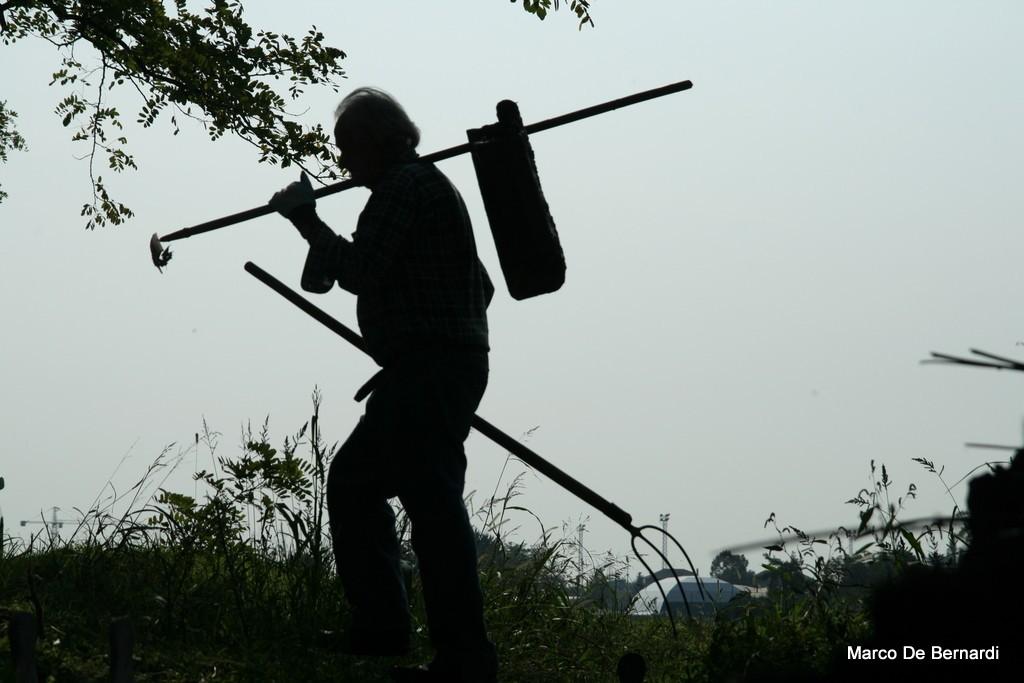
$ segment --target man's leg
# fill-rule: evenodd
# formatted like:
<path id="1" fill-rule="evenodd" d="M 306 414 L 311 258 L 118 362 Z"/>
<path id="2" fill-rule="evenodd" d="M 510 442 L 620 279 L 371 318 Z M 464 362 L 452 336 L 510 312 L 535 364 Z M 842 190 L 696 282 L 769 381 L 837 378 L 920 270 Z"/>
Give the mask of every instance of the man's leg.
<path id="1" fill-rule="evenodd" d="M 433 489 L 429 494 L 401 496 L 411 523 L 411 540 L 418 561 L 431 640 L 437 653 L 434 667 L 443 672 L 452 674 L 452 680 L 486 681 L 496 673 L 497 661 L 494 647 L 488 638 L 483 618 L 483 603 L 477 570 L 477 556 L 475 538 L 462 498 L 462 485 L 439 491 L 434 482 L 429 482 Z"/>
<path id="2" fill-rule="evenodd" d="M 400 570 L 400 549 L 394 526 L 395 517 L 380 478 L 373 465 L 378 459 L 374 435 L 363 419 L 335 456 L 330 467 L 327 484 L 327 504 L 336 565 L 353 617 L 349 646 L 356 654 L 393 654 L 407 648 L 410 621 L 407 598 Z"/>
<path id="3" fill-rule="evenodd" d="M 437 655 L 432 669 L 455 681 L 486 681 L 494 679 L 498 667 L 494 645 L 489 641 L 483 618 L 483 603 L 477 570 L 477 555 L 475 537 L 463 500 L 466 461 L 463 444 L 468 435 L 472 418 L 487 384 L 487 355 L 441 359 L 425 373 L 415 378 L 423 383 L 418 387 L 406 385 L 419 399 L 416 415 L 408 426 L 414 440 L 402 457 L 405 471 L 399 491 L 399 497 L 410 520 L 412 545 L 418 560 L 430 633 Z"/>

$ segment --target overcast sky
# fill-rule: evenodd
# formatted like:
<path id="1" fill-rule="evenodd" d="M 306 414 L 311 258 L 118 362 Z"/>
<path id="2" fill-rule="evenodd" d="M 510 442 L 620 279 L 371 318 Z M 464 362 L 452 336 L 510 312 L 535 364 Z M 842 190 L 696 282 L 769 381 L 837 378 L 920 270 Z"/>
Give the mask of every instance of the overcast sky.
<path id="1" fill-rule="evenodd" d="M 422 128 L 421 153 L 464 142 L 466 129 L 493 122 L 496 101 L 514 99 L 528 122 L 687 78 L 694 89 L 532 137 L 541 179 L 567 256 L 567 284 L 555 294 L 517 303 L 502 285 L 490 308 L 492 373 L 479 414 L 514 436 L 538 426 L 528 445 L 645 523 L 656 524 L 661 513 L 703 573 L 720 548 L 766 538 L 765 517 L 810 530 L 856 524 L 856 509 L 843 503 L 868 484 L 870 460 L 887 464 L 897 495 L 913 480 L 920 491 L 907 516 L 949 513 L 953 503 L 940 482 L 910 459 L 923 456 L 945 467 L 947 484 L 1000 453 L 966 448 L 965 441 L 1020 444 L 1023 377 L 987 370 L 919 365 L 931 350 L 963 354 L 971 347 L 1024 359 L 1022 194 L 1024 5 L 1017 2 L 593 2 L 596 28 L 580 31 L 565 7 L 542 22 L 507 2 L 362 3 L 312 1 L 246 4 L 251 25 L 300 36 L 312 23 L 348 55 L 342 90 L 372 84 L 394 93 Z M 251 146 L 226 138 L 212 144 L 198 126 L 127 130 L 140 172 L 104 176 L 110 190 L 138 214 L 129 225 L 86 232 L 78 210 L 91 195 L 84 149 L 52 112 L 65 91 L 47 84 L 60 59 L 45 42 L 27 40 L 3 49 L 1 98 L 14 110 L 31 151 L 11 154 L 0 179 L 10 197 L 0 207 L 0 473 L 8 483 L 0 498 L 9 533 L 54 505 L 70 520 L 93 502 L 126 452 L 131 455 L 112 480 L 120 492 L 135 482 L 166 445 L 185 451 L 204 421 L 223 435 L 217 455 L 236 456 L 243 423 L 268 416 L 275 445 L 308 419 L 314 385 L 323 391 L 322 426 L 328 441 L 344 440 L 363 409 L 350 396 L 375 369 L 371 362 L 242 271 L 250 259 L 297 289 L 306 244 L 276 215 L 177 243 L 163 275 L 149 263 L 148 237 L 261 204 L 297 174 L 259 163 Z M 539 475 L 528 474 L 520 501 L 552 528 L 587 520 L 586 546 L 625 556 L 629 538 L 621 528 Z M 499 483 L 505 454 L 478 434 L 468 440 L 468 487 L 480 501 L 526 468 L 510 465 Z M 499 283 L 500 271 L 470 161 L 466 156 L 441 163 L 470 206 L 482 260 Z M 368 192 L 360 189 L 320 201 L 320 215 L 341 234 L 349 234 Z M 323 88 L 291 108 L 328 127 L 339 95 Z M 355 298 L 338 288 L 314 302 L 354 327 Z M 191 494 L 190 456 L 167 486 Z M 513 517 L 527 542 L 539 537 L 536 521 Z M 122 110 L 130 123 L 139 105 L 124 94 Z M 966 483 L 952 491 L 962 503 Z"/>

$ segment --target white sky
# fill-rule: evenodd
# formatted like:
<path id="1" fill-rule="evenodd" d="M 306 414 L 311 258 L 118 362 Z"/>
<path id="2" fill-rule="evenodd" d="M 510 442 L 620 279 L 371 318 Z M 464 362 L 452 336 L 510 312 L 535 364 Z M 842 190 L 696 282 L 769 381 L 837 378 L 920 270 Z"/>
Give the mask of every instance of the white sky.
<path id="1" fill-rule="evenodd" d="M 541 178 L 567 256 L 567 283 L 557 294 L 517 303 L 501 288 L 490 310 L 493 374 L 479 414 L 515 436 L 539 424 L 528 445 L 633 515 L 636 523 L 657 524 L 661 512 L 703 573 L 719 548 L 764 538 L 767 514 L 807 530 L 856 524 L 855 508 L 843 503 L 868 483 L 869 460 L 887 463 L 899 495 L 912 480 L 920 487 L 907 516 L 948 513 L 953 505 L 939 482 L 909 459 L 922 456 L 946 467 L 949 484 L 997 452 L 966 449 L 964 441 L 1021 442 L 1021 378 L 988 370 L 919 366 L 930 350 L 964 354 L 969 347 L 1024 358 L 1021 161 L 1024 157 L 1023 6 L 1015 2 L 594 2 L 595 28 L 578 32 L 567 8 L 540 22 L 507 2 L 363 3 L 318 1 L 247 4 L 252 26 L 300 35 L 313 23 L 349 55 L 342 89 L 373 84 L 394 93 L 424 131 L 421 153 L 464 142 L 465 129 L 492 122 L 497 100 L 515 99 L 527 123 L 670 82 L 693 79 L 693 90 L 533 136 Z M 243 422 L 269 420 L 275 446 L 307 420 L 314 384 L 325 396 L 321 420 L 329 441 L 344 440 L 362 410 L 350 397 L 373 370 L 371 362 L 245 273 L 241 265 L 250 259 L 297 289 L 305 245 L 284 220 L 270 217 L 177 243 L 163 276 L 149 263 L 148 237 L 263 203 L 297 174 L 257 163 L 253 149 L 229 138 L 211 144 L 196 125 L 172 138 L 167 120 L 150 131 L 129 127 L 128 136 L 141 170 L 121 177 L 103 172 L 110 190 L 138 213 L 128 226 L 85 232 L 78 210 L 90 195 L 84 145 L 75 145 L 52 111 L 64 91 L 45 85 L 60 61 L 51 46 L 28 40 L 3 50 L 1 97 L 15 110 L 31 151 L 11 154 L 0 181 L 11 197 L 0 206 L 0 473 L 8 482 L 0 497 L 9 532 L 54 505 L 65 519 L 91 504 L 126 451 L 132 454 L 112 482 L 123 491 L 171 441 L 187 449 L 203 420 L 223 435 L 218 455 L 236 456 Z M 520 502 L 553 528 L 590 517 L 584 543 L 593 551 L 627 554 L 627 533 L 547 480 L 530 475 Z M 482 259 L 498 282 L 500 273 L 469 158 L 442 162 L 470 205 Z M 505 463 L 502 451 L 477 435 L 470 437 L 468 488 L 489 496 Z M 350 234 L 367 192 L 357 190 L 320 202 L 320 213 L 339 233 Z M 295 109 L 329 126 L 338 95 L 328 90 L 310 93 Z M 338 289 L 314 302 L 354 326 L 354 297 Z M 191 494 L 187 467 L 167 485 Z M 537 524 L 523 514 L 522 538 L 536 540 Z M 130 123 L 139 105 L 125 95 L 122 110 Z"/>

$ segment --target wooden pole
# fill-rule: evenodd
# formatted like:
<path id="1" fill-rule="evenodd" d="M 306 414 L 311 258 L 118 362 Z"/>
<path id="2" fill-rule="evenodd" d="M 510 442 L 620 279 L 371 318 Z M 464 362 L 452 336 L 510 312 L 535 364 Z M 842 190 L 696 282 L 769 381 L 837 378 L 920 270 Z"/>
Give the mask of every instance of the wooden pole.
<path id="1" fill-rule="evenodd" d="M 692 88 L 692 81 L 686 80 L 613 100 L 525 126 L 524 130 L 529 134 L 546 130 L 608 112 L 616 109 Z M 267 204 L 172 232 L 159 238 L 159 242 L 164 243 L 182 239 L 243 222 L 273 213 L 275 210 Z M 433 163 L 466 153 L 472 148 L 469 142 L 458 145 L 423 156 L 421 160 Z M 314 197 L 321 198 L 355 187 L 356 183 L 351 180 L 346 180 L 315 190 Z"/>
<path id="2" fill-rule="evenodd" d="M 597 509 L 631 533 L 636 531 L 630 515 L 513 438 L 479 416 L 474 416 L 471 427 L 515 455 L 525 463 Z M 366 352 L 365 344 L 360 336 L 304 298 L 280 281 L 252 262 L 246 262 L 245 270 L 283 296 L 295 305 L 361 350 Z"/>

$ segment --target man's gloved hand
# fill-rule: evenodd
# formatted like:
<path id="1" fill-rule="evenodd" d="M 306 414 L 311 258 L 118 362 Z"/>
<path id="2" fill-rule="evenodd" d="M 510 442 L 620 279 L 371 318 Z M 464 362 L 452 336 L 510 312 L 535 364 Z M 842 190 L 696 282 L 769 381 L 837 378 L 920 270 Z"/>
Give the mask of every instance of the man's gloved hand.
<path id="1" fill-rule="evenodd" d="M 307 175 L 302 171 L 299 182 L 294 182 L 273 195 L 268 204 L 285 218 L 291 218 L 294 212 L 301 207 L 314 208 L 316 203 L 313 188 Z"/>

